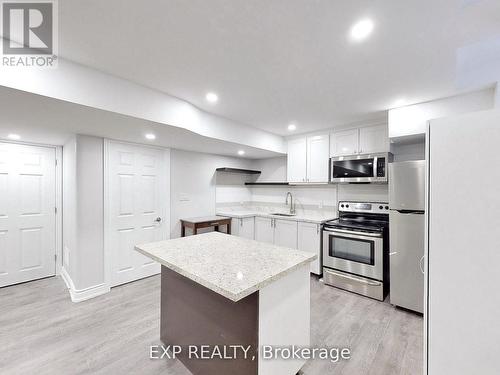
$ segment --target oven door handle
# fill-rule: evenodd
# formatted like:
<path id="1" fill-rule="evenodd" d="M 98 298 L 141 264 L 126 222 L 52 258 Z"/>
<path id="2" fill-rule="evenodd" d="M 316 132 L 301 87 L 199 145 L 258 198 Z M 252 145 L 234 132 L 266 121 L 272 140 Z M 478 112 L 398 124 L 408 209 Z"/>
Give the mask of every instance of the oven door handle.
<path id="1" fill-rule="evenodd" d="M 334 275 L 334 276 L 343 278 L 358 282 L 359 283 L 366 284 L 372 286 L 379 286 L 383 283 L 375 281 L 369 281 L 365 279 L 362 279 L 357 277 L 344 274 L 333 272 L 326 270 L 327 273 Z"/>
<path id="2" fill-rule="evenodd" d="M 382 237 L 382 234 L 378 233 L 359 232 L 350 230 L 334 229 L 324 228 L 324 230 L 329 232 L 331 233 L 335 233 L 348 234 L 361 236 L 370 237 L 378 237 L 378 238 Z"/>

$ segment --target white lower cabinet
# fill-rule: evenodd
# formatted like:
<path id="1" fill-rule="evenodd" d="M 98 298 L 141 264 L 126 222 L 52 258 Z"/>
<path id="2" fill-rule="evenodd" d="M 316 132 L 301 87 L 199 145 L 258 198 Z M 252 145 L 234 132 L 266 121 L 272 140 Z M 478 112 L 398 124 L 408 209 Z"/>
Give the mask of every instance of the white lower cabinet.
<path id="1" fill-rule="evenodd" d="M 274 244 L 278 246 L 288 247 L 290 248 L 297 249 L 297 222 L 295 221 L 275 219 L 274 222 Z"/>
<path id="2" fill-rule="evenodd" d="M 254 223 L 255 217 L 247 217 L 245 218 L 233 218 L 231 221 L 231 234 L 241 237 L 249 239 L 254 239 L 255 224 Z"/>
<path id="3" fill-rule="evenodd" d="M 319 275 L 322 273 L 321 254 L 321 225 L 319 224 L 304 222 L 298 222 L 298 248 L 299 250 L 316 254 L 318 257 L 315 261 L 310 264 L 310 271 L 315 274 Z"/>
<path id="4" fill-rule="evenodd" d="M 312 253 L 317 255 L 317 259 L 311 263 L 310 272 L 319 275 L 322 273 L 321 248 L 321 224 L 305 222 L 299 222 L 290 220 L 278 219 L 255 216 L 254 237 L 256 241 L 268 243 Z M 233 219 L 232 228 L 239 224 L 239 219 Z M 234 231 L 233 234 L 238 235 L 239 232 Z"/>
<path id="5" fill-rule="evenodd" d="M 273 225 L 274 223 L 272 218 L 262 217 L 255 217 L 255 240 L 258 241 L 268 243 L 274 243 L 274 229 Z"/>
<path id="6" fill-rule="evenodd" d="M 297 221 L 285 220 L 263 217 L 255 217 L 255 240 L 262 242 L 274 244 L 279 246 L 288 247 L 296 249 L 297 247 Z"/>

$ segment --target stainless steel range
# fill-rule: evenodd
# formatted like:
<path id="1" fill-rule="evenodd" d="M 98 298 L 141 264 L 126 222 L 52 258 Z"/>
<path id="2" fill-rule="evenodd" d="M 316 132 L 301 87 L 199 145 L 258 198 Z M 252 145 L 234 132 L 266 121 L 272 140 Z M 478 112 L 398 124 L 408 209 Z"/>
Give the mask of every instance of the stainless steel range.
<path id="1" fill-rule="evenodd" d="M 389 235 L 389 204 L 384 202 L 355 202 L 341 201 L 338 206 L 339 212 L 339 218 L 325 223 L 323 230 L 323 275 L 324 283 L 380 300 L 384 300 L 389 290 L 389 269 L 388 265 Z"/>

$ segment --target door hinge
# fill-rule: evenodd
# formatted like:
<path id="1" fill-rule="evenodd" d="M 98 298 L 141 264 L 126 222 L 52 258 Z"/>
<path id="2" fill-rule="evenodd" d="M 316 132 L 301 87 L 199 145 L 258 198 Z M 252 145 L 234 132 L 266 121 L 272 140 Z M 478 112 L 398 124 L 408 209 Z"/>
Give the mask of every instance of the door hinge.
<path id="1" fill-rule="evenodd" d="M 57 254 L 54 254 L 54 258 L 57 263 Z"/>
<path id="2" fill-rule="evenodd" d="M 54 211 L 56 215 L 57 213 L 57 207 L 54 207 Z"/>
<path id="3" fill-rule="evenodd" d="M 55 160 L 55 164 L 57 167 L 58 163 L 58 160 L 56 158 Z"/>

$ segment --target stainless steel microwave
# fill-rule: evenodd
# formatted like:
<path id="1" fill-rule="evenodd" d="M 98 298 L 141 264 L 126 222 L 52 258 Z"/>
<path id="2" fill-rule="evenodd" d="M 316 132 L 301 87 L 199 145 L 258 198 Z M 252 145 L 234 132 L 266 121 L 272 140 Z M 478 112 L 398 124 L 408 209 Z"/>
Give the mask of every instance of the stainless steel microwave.
<path id="1" fill-rule="evenodd" d="M 394 156 L 390 153 L 375 153 L 373 154 L 361 154 L 355 155 L 334 157 L 330 159 L 330 183 L 388 183 L 388 163 L 392 162 Z"/>

